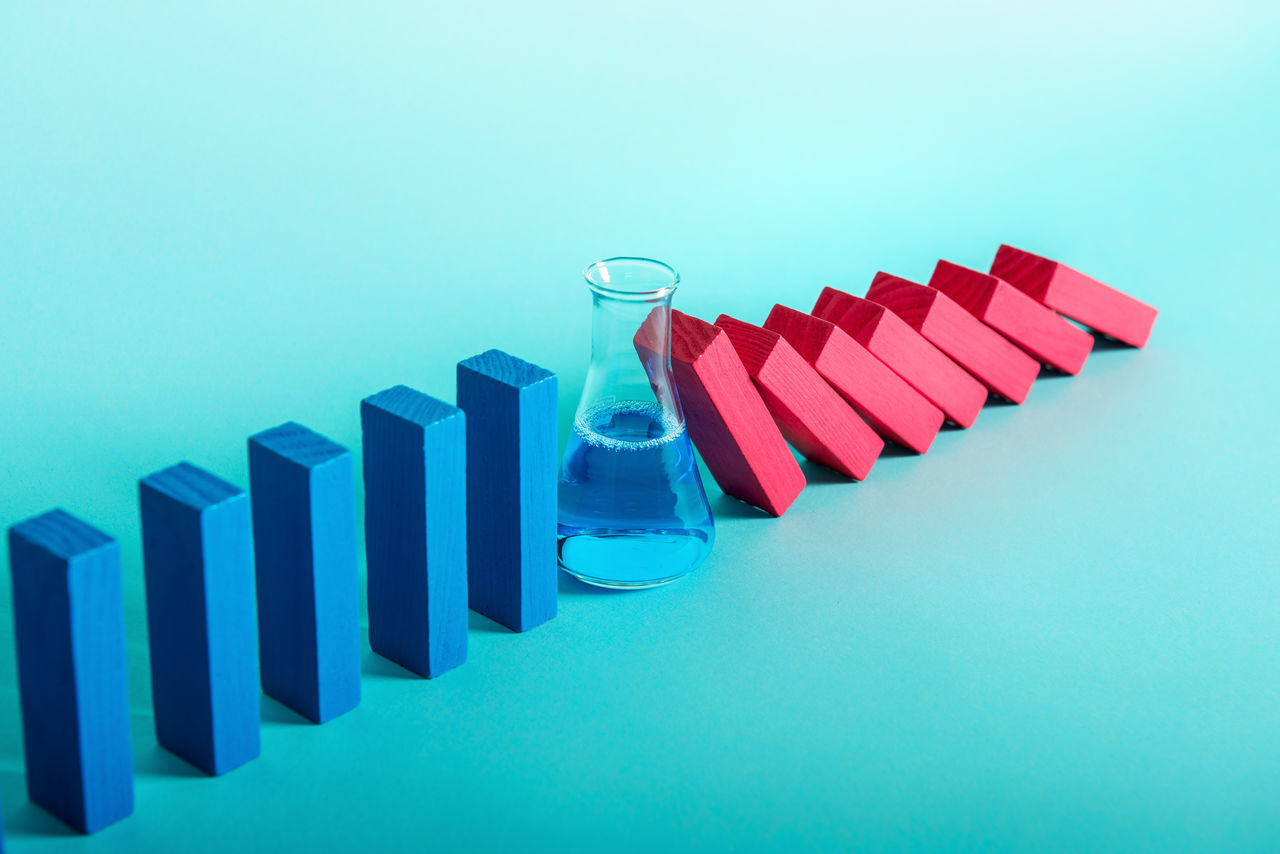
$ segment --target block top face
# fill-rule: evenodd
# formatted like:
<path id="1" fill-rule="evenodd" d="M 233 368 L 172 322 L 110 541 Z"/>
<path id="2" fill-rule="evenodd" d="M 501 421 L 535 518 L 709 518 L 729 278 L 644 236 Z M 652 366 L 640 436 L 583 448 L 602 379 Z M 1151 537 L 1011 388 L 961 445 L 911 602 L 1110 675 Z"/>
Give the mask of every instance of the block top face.
<path id="1" fill-rule="evenodd" d="M 349 453 L 348 449 L 326 437 L 296 422 L 291 421 L 260 432 L 250 437 L 249 442 L 257 445 L 303 467 L 310 468 L 340 457 Z"/>
<path id="2" fill-rule="evenodd" d="M 721 332 L 716 326 L 700 319 L 676 310 L 671 310 L 671 358 L 679 362 L 690 363 L 697 359 L 711 344 Z"/>
<path id="3" fill-rule="evenodd" d="M 18 523 L 10 528 L 11 536 L 18 536 L 49 553 L 63 559 L 69 559 L 116 543 L 113 538 L 62 509 L 57 508 Z"/>
<path id="4" fill-rule="evenodd" d="M 139 483 L 144 487 L 149 488 L 195 510 L 201 510 L 246 495 L 242 489 L 189 462 L 185 461 L 144 477 Z"/>
<path id="5" fill-rule="evenodd" d="M 788 340 L 791 345 L 806 361 L 813 362 L 819 358 L 827 341 L 836 330 L 833 323 L 786 306 L 775 304 L 764 324 L 766 329 L 776 332 Z"/>
<path id="6" fill-rule="evenodd" d="M 1047 293 L 1055 272 L 1059 266 L 1058 262 L 1003 244 L 998 249 L 991 267 L 992 274 L 1010 282 L 1036 299 L 1042 301 Z"/>
<path id="7" fill-rule="evenodd" d="M 855 296 L 833 288 L 825 287 L 815 304 L 812 314 L 835 324 L 852 337 L 865 344 L 887 310 L 882 306 L 867 299 Z"/>
<path id="8" fill-rule="evenodd" d="M 883 272 L 877 272 L 869 289 L 866 298 L 889 309 L 919 332 L 935 300 L 941 295 L 940 291 L 912 281 Z"/>
<path id="9" fill-rule="evenodd" d="M 459 362 L 459 367 L 516 389 L 527 387 L 554 378 L 554 373 L 531 363 L 518 358 L 498 349 L 492 349 Z"/>
<path id="10" fill-rule="evenodd" d="M 363 407 L 375 408 L 408 422 L 424 428 L 452 417 L 461 415 L 462 411 L 456 407 L 404 385 L 396 385 L 365 398 L 362 402 Z"/>
<path id="11" fill-rule="evenodd" d="M 782 339 L 778 333 L 737 319 L 723 313 L 715 320 L 715 325 L 727 335 L 748 372 L 753 377 L 760 373 L 766 361 Z"/>
<path id="12" fill-rule="evenodd" d="M 981 316 L 989 305 L 996 292 L 1004 282 L 995 276 L 945 261 L 940 259 L 930 280 L 929 286 L 946 294 L 976 315 Z"/>

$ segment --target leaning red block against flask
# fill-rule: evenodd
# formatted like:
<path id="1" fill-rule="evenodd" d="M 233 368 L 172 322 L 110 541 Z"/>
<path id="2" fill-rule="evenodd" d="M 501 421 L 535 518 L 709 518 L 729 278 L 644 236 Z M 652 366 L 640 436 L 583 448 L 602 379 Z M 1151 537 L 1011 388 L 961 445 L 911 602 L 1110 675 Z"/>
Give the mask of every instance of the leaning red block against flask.
<path id="1" fill-rule="evenodd" d="M 889 309 L 972 375 L 993 393 L 1019 405 L 1024 401 L 1039 372 L 1037 362 L 940 291 L 884 272 L 877 272 L 866 298 Z"/>
<path id="2" fill-rule="evenodd" d="M 823 289 L 811 314 L 834 323 L 887 365 L 942 411 L 948 420 L 965 429 L 973 424 L 987 398 L 986 388 L 898 316 L 875 302 L 829 287 Z"/>
<path id="3" fill-rule="evenodd" d="M 1058 262 L 1006 245 L 1001 245 L 991 266 L 992 273 L 1048 307 L 1100 333 L 1135 347 L 1143 347 L 1149 339 L 1158 311 L 1152 306 Z"/>
<path id="4" fill-rule="evenodd" d="M 1092 336 L 998 277 L 942 260 L 937 263 L 929 285 L 949 296 L 980 320 L 1003 335 L 1040 363 L 1073 375 L 1078 374 L 1087 360 L 1093 344 Z"/>
<path id="5" fill-rule="evenodd" d="M 807 458 L 856 480 L 864 480 L 884 447 L 884 442 L 833 388 L 777 333 L 723 314 L 714 321 L 728 336 L 784 437 Z"/>
<path id="6" fill-rule="evenodd" d="M 830 322 L 782 305 L 775 305 L 764 325 L 787 340 L 871 425 L 881 435 L 917 453 L 926 453 L 942 424 L 942 412 L 867 350 Z"/>
<path id="7" fill-rule="evenodd" d="M 721 490 L 778 517 L 784 513 L 806 485 L 805 477 L 741 362 L 729 337 L 714 325 L 672 309 L 670 354 L 674 377 L 691 438 Z M 664 348 L 655 325 L 647 322 L 635 333 L 634 344 L 644 362 L 660 357 Z"/>

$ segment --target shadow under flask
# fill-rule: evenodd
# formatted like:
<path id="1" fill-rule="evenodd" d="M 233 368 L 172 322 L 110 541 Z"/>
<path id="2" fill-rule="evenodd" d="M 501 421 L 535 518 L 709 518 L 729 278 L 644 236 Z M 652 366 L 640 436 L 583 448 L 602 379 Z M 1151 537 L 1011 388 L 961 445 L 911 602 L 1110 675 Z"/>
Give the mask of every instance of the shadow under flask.
<path id="1" fill-rule="evenodd" d="M 676 390 L 670 362 L 670 302 L 680 278 L 674 269 L 654 260 L 620 257 L 592 263 L 583 272 L 593 298 L 592 348 L 590 365 L 560 470 L 558 486 L 558 555 L 561 568 L 586 583 L 613 588 L 643 588 L 669 583 L 687 574 L 701 563 L 713 547 L 714 524 Z"/>

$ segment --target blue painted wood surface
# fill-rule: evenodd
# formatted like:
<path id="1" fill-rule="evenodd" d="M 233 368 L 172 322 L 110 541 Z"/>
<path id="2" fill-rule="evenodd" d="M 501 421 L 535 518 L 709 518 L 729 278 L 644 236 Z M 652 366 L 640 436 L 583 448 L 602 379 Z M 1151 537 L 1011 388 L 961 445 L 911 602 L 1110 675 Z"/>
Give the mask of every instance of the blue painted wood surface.
<path id="1" fill-rule="evenodd" d="M 259 755 L 260 697 L 249 500 L 245 491 L 185 461 L 140 480 L 140 496 L 154 712 L 159 744 L 209 774 L 224 774 Z"/>
<path id="2" fill-rule="evenodd" d="M 469 607 L 515 631 L 526 631 L 554 617 L 557 609 L 556 501 L 557 437 L 557 382 L 554 373 L 495 349 L 459 362 L 457 369 L 458 405 L 467 414 L 467 538 Z"/>
<path id="3" fill-rule="evenodd" d="M 88 834 L 129 815 L 133 809 L 133 780 L 121 568 L 118 542 L 59 508 L 20 523 L 9 529 L 9 543 L 27 786 L 30 799 L 80 831 Z"/>
<path id="4" fill-rule="evenodd" d="M 359 705 L 361 676 L 357 554 L 353 461 L 346 447 L 291 421 L 254 435 L 248 440 L 257 592 L 260 667 L 263 691 L 314 722 L 322 723 Z"/>
<path id="5" fill-rule="evenodd" d="M 423 676 L 432 677 L 465 662 L 467 647 L 466 507 L 465 488 L 465 416 L 460 409 L 400 384 L 364 399 L 361 406 L 369 627 L 370 646 L 376 652 Z"/>

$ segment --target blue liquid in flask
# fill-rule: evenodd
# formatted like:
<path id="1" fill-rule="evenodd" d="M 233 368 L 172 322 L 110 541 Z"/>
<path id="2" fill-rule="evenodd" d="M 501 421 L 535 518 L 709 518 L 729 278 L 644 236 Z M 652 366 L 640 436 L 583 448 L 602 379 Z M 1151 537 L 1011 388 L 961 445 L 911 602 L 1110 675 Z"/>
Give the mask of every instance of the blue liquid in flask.
<path id="1" fill-rule="evenodd" d="M 558 550 L 561 566 L 572 575 L 596 585 L 629 588 L 655 586 L 680 578 L 700 563 L 711 550 L 715 531 L 684 422 L 657 402 L 623 401 L 599 404 L 578 415 L 564 457 L 559 486 Z"/>

